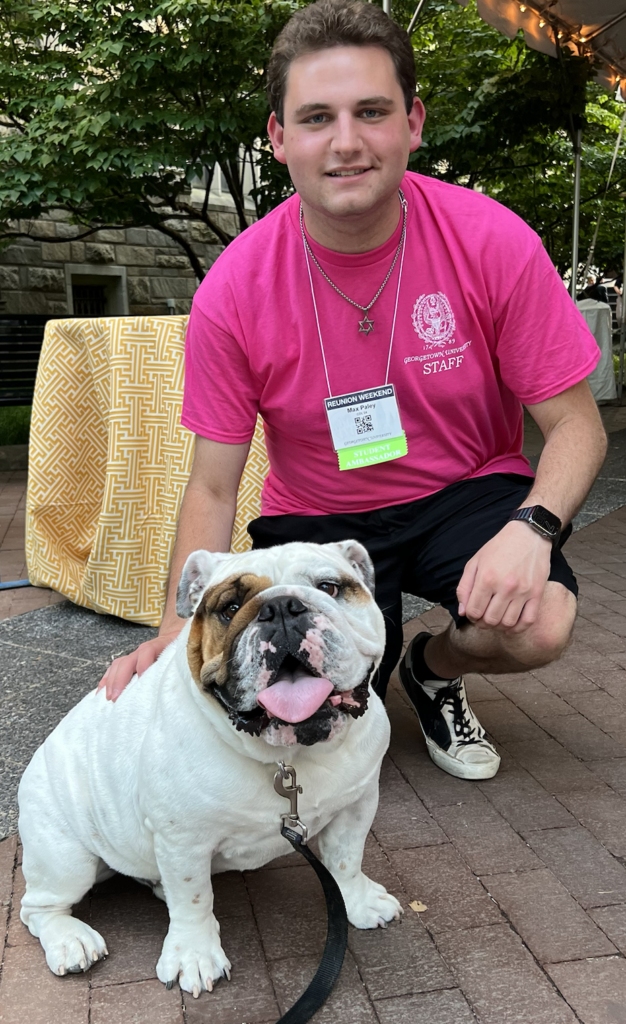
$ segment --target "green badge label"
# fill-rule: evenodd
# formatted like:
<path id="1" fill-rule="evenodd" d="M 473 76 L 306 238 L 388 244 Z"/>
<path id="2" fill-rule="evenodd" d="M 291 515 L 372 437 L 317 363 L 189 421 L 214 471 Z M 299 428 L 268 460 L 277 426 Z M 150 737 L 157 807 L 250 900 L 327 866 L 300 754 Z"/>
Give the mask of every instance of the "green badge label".
<path id="1" fill-rule="evenodd" d="M 358 445 L 337 450 L 340 471 L 360 468 L 393 460 L 405 456 L 408 452 L 406 436 L 404 432 L 399 436 L 382 442 L 367 445 Z"/>

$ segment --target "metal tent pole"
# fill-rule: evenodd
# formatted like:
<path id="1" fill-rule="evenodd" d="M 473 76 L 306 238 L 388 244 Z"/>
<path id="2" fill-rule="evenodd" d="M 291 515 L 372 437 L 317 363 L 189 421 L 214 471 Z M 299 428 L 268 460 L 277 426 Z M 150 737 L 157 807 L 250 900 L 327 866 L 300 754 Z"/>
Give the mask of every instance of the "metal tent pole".
<path id="1" fill-rule="evenodd" d="M 604 193 L 601 200 L 600 207 L 596 223 L 583 274 L 583 288 L 586 284 L 588 275 L 595 253 L 595 249 L 599 233 L 599 229 L 603 214 L 604 206 L 609 189 L 623 134 L 626 123 L 626 106 L 625 108 L 615 146 Z"/>
<path id="2" fill-rule="evenodd" d="M 581 151 L 582 129 L 578 126 L 574 132 L 574 139 L 573 137 L 575 159 L 574 178 L 574 198 L 573 221 L 572 255 L 571 297 L 576 302 L 579 239 L 580 219 L 580 196 L 581 174 Z"/>
<path id="3" fill-rule="evenodd" d="M 410 37 L 416 26 L 419 15 L 423 7 L 426 0 L 418 0 L 417 6 L 407 29 L 408 34 Z"/>
<path id="4" fill-rule="evenodd" d="M 389 16 L 391 16 L 391 0 L 383 0 L 383 11 Z"/>
<path id="5" fill-rule="evenodd" d="M 619 364 L 617 390 L 618 405 L 622 405 L 622 400 L 624 377 L 624 355 L 626 335 L 626 222 L 625 225 L 625 240 L 624 255 L 621 306 L 620 340 L 619 345 Z M 626 199 L 626 193 L 622 193 L 621 198 Z"/>

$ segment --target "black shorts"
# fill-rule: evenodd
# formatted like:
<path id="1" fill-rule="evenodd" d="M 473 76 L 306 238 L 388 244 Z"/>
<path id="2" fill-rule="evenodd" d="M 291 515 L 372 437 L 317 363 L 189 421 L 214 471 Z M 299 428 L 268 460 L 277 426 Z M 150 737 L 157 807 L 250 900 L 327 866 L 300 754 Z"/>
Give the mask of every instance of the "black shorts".
<path id="1" fill-rule="evenodd" d="M 402 622 L 401 593 L 405 592 L 444 605 L 459 625 L 464 619 L 459 616 L 456 589 L 469 559 L 505 525 L 509 516 L 525 499 L 533 482 L 530 477 L 514 474 L 491 474 L 453 484 L 436 493 L 407 504 L 390 506 L 368 512 L 313 516 L 263 516 L 251 522 L 248 528 L 255 549 L 296 541 L 324 543 L 355 538 L 366 547 L 373 561 L 376 574 L 376 600 L 385 617 L 387 629 L 387 643 L 376 689 L 382 697 L 402 649 Z M 553 550 L 549 580 L 561 583 L 577 597 L 577 581 L 561 550 L 572 530 L 568 525 Z"/>

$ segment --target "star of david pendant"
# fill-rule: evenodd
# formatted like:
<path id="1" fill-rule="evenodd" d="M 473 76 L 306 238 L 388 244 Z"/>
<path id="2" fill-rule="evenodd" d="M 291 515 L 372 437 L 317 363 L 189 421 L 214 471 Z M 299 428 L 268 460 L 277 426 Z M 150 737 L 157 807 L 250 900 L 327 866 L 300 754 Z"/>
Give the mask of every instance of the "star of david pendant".
<path id="1" fill-rule="evenodd" d="M 363 321 L 359 321 L 359 333 L 363 333 L 367 336 L 374 328 L 374 321 L 370 320 L 366 311 Z"/>

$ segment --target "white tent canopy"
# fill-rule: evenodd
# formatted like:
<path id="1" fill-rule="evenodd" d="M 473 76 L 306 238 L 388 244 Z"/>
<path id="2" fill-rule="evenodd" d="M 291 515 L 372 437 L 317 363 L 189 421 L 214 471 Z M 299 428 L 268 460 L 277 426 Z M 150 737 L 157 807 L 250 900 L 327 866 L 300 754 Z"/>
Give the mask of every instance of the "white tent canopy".
<path id="1" fill-rule="evenodd" d="M 531 47 L 553 57 L 557 57 L 557 44 L 600 63 L 598 78 L 613 90 L 619 83 L 622 98 L 626 100 L 626 0 L 506 0 L 477 0 L 478 12 L 483 19 L 509 38 L 513 38 L 522 28 L 527 44 Z M 574 190 L 574 208 L 571 292 L 576 297 L 580 200 L 581 133 L 579 128 L 575 133 L 574 145 L 575 161 Z M 626 302 L 622 301 L 620 335 L 618 396 L 621 405 L 624 374 L 624 355 L 626 343 Z M 626 246 L 624 260 L 624 280 L 626 283 Z M 469 0 L 458 0 L 464 7 Z"/>
<path id="2" fill-rule="evenodd" d="M 610 87 L 621 81 L 626 93 L 626 0 L 514 0 L 477 0 L 478 12 L 483 19 L 511 38 L 522 28 L 528 46 L 552 56 L 556 56 L 556 41 L 582 55 L 586 54 L 601 62 L 600 78 Z M 457 0 L 465 7 L 468 0 Z"/>

